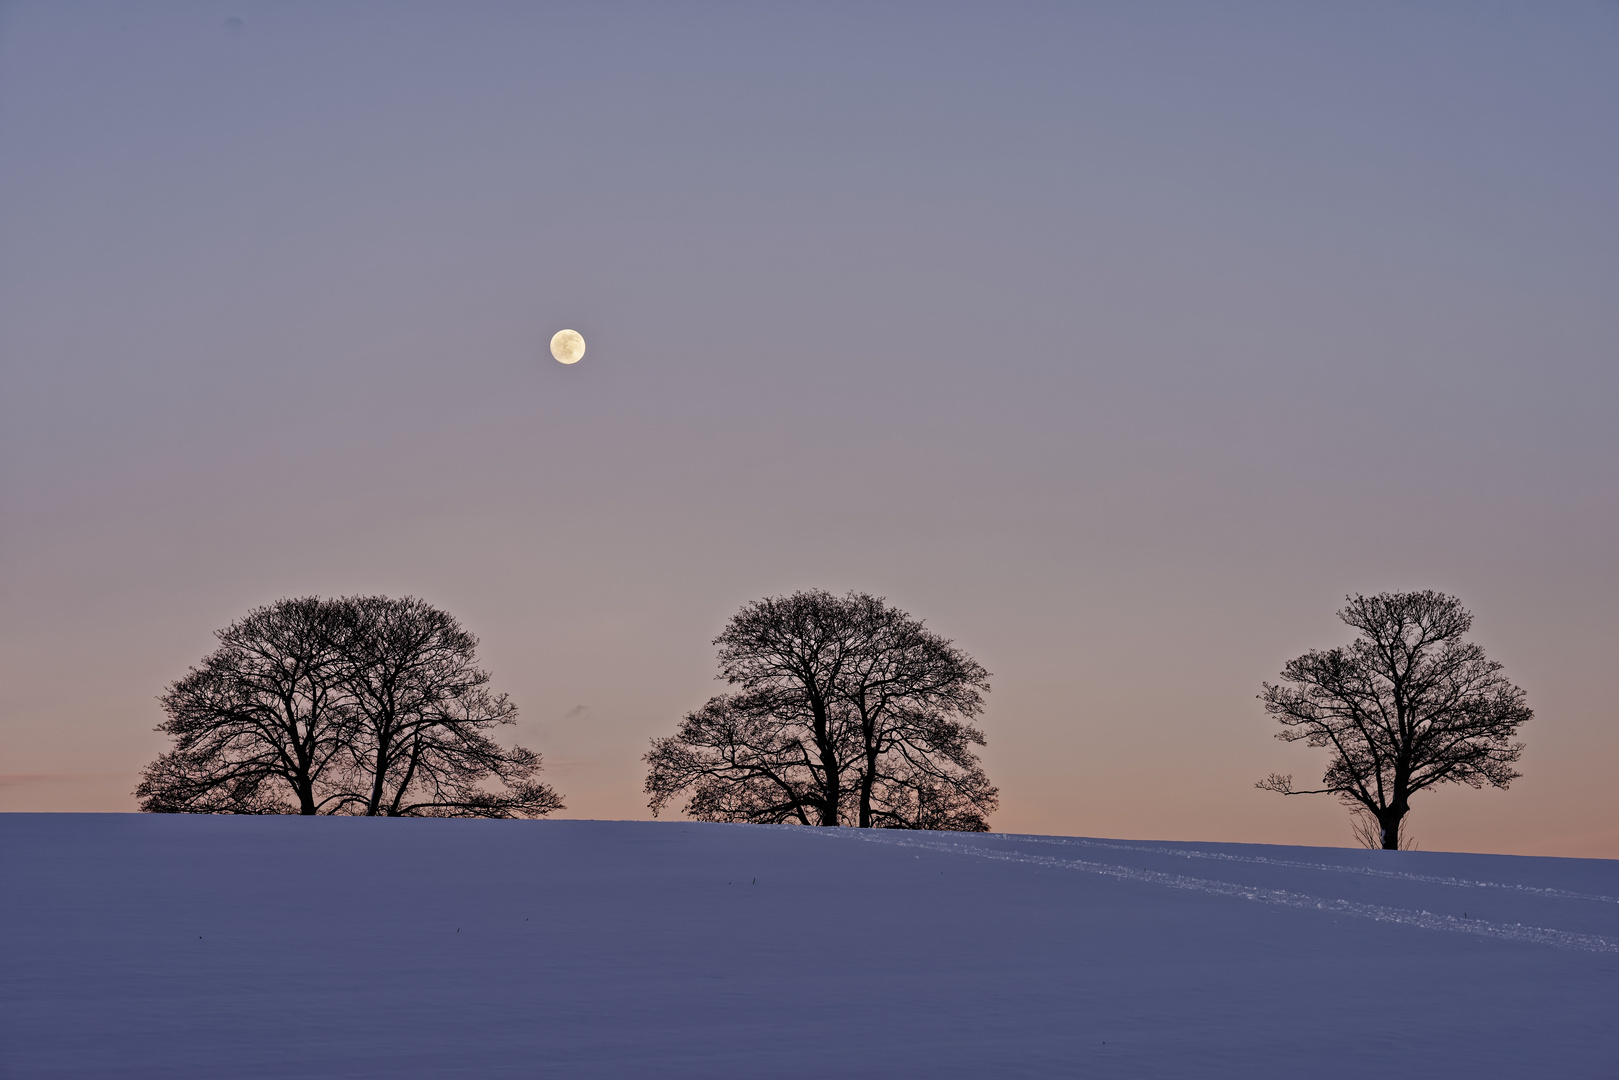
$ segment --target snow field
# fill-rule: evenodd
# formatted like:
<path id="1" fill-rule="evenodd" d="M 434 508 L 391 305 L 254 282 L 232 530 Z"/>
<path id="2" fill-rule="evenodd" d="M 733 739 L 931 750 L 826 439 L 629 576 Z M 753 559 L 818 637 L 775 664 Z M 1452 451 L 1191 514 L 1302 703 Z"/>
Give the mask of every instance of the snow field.
<path id="1" fill-rule="evenodd" d="M 0 1077 L 42 1077 L 1232 1077 L 1264 1074 L 1613 1077 L 1619 1058 L 1619 862 L 1453 854 L 641 822 L 384 820 L 107 815 L 0 815 Z"/>

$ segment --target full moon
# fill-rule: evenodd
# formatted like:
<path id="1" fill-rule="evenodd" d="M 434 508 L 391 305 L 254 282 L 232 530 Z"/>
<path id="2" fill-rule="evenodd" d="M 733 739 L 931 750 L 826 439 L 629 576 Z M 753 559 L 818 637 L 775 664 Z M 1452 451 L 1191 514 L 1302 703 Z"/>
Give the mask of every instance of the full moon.
<path id="1" fill-rule="evenodd" d="M 564 364 L 574 364 L 582 358 L 586 350 L 586 344 L 581 334 L 571 329 L 563 329 L 553 336 L 550 343 L 550 350 L 555 359 Z"/>

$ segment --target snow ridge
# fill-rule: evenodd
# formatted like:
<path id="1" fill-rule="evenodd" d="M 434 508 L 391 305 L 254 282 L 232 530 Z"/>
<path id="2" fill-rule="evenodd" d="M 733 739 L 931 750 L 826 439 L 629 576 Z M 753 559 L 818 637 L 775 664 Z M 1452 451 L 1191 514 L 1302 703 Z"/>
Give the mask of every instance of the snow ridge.
<path id="1" fill-rule="evenodd" d="M 943 840 L 922 840 L 891 834 L 889 830 L 812 830 L 813 835 L 859 839 L 863 841 L 1001 861 L 1024 863 L 1076 870 L 1127 880 L 1244 899 L 1279 906 L 1319 910 L 1378 921 L 1597 953 L 1619 953 L 1619 941 L 1602 936 L 1517 924 L 1503 924 L 1362 902 L 1317 897 L 1295 891 L 1232 883 L 1113 864 L 998 851 L 977 844 Z M 1283 866 L 1305 866 L 1280 860 L 1264 860 Z M 1159 852 L 1163 849 L 1144 848 L 1139 850 Z"/>

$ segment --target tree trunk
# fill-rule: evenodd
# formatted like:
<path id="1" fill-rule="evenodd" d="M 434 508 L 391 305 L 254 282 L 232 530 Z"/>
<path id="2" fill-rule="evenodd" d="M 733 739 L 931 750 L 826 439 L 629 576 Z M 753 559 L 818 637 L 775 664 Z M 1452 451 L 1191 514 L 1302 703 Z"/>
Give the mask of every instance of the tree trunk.
<path id="1" fill-rule="evenodd" d="M 315 816 L 318 812 L 313 789 L 314 785 L 312 755 L 307 740 L 302 740 L 296 749 L 296 761 L 297 773 L 292 779 L 292 785 L 299 800 L 301 816 Z"/>
<path id="2" fill-rule="evenodd" d="M 830 827 L 839 825 L 838 815 L 839 805 L 841 801 L 841 790 L 837 777 L 835 761 L 829 764 L 829 779 L 826 786 L 821 808 L 821 819 L 818 825 Z M 823 758 L 823 764 L 827 764 Z"/>
<path id="3" fill-rule="evenodd" d="M 385 733 L 379 734 L 378 747 L 375 753 L 373 783 L 364 816 L 377 816 L 381 811 L 381 805 L 384 794 L 386 770 L 390 750 L 389 741 Z"/>
<path id="4" fill-rule="evenodd" d="M 836 747 L 832 743 L 831 724 L 825 702 L 812 694 L 811 704 L 814 732 L 825 778 L 819 825 L 824 826 L 837 826 L 839 808 L 841 801 L 841 779 Z"/>
<path id="5" fill-rule="evenodd" d="M 874 746 L 869 744 L 866 753 L 866 766 L 864 774 L 861 778 L 859 793 L 859 828 L 872 828 L 872 792 L 874 786 L 878 755 Z"/>
<path id="6" fill-rule="evenodd" d="M 1400 832 L 1400 825 L 1406 810 L 1402 808 L 1391 808 L 1376 815 L 1381 828 L 1381 846 L 1383 850 L 1399 850 Z"/>
<path id="7" fill-rule="evenodd" d="M 403 816 L 401 812 L 403 801 L 412 782 L 423 752 L 421 735 L 419 731 L 412 740 L 407 768 L 397 787 L 390 805 L 385 816 L 394 817 Z"/>

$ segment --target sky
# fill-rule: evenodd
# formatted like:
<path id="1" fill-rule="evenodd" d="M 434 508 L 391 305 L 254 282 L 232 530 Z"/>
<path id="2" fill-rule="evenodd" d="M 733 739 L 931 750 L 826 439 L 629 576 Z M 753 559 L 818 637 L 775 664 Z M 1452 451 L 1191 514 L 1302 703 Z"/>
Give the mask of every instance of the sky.
<path id="1" fill-rule="evenodd" d="M 1457 595 L 1476 614 L 1473 637 L 1529 695 L 1522 776 L 1508 792 L 1449 787 L 1416 798 L 1408 828 L 1423 848 L 1619 858 L 1619 302 L 1619 7 L 1596 4 L 566 4 L 7 3 L 0 24 L 0 811 L 133 811 L 138 771 L 166 747 L 157 695 L 211 649 L 212 633 L 256 606 L 292 595 L 415 594 L 460 617 L 521 714 L 515 738 L 542 753 L 573 818 L 646 818 L 641 753 L 720 687 L 711 640 L 744 602 L 809 587 L 883 595 L 971 653 L 992 672 L 984 765 L 1003 795 L 996 830 L 1131 838 L 1353 845 L 1348 814 L 1329 797 L 1285 798 L 1252 786 L 1271 771 L 1319 778 L 1325 752 L 1279 742 L 1255 695 L 1294 655 L 1351 640 L 1334 615 L 1347 594 L 1429 587 Z M 583 362 L 558 365 L 546 345 L 565 326 L 589 342 Z"/>

